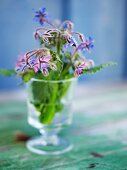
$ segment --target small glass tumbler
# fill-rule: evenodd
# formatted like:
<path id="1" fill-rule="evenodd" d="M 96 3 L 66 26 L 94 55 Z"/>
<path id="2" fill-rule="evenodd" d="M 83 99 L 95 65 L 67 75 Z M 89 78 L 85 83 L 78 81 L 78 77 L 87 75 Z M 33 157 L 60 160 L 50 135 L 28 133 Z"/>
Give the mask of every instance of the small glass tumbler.
<path id="1" fill-rule="evenodd" d="M 72 79 L 54 81 L 48 80 L 35 79 L 31 79 L 27 84 L 27 94 L 28 116 L 28 123 L 33 127 L 38 129 L 41 135 L 39 137 L 33 138 L 27 141 L 27 148 L 31 151 L 35 153 L 40 154 L 55 155 L 64 153 L 71 150 L 73 146 L 67 139 L 62 138 L 59 134 L 60 131 L 63 130 L 71 124 L 72 120 L 72 104 L 74 92 L 77 80 L 76 78 L 70 78 Z"/>

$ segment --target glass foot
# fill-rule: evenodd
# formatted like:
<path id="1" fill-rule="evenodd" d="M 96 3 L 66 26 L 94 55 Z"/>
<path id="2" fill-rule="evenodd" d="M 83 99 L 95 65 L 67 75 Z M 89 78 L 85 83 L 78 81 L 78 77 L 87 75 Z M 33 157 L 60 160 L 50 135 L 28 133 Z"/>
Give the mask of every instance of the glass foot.
<path id="1" fill-rule="evenodd" d="M 48 139 L 43 138 L 45 137 L 40 137 L 28 140 L 26 144 L 27 148 L 32 152 L 37 153 L 35 154 L 46 155 L 55 155 L 62 154 L 69 151 L 73 148 L 73 145 L 69 143 L 66 139 L 60 138 L 56 136 L 52 136 L 52 138 Z"/>

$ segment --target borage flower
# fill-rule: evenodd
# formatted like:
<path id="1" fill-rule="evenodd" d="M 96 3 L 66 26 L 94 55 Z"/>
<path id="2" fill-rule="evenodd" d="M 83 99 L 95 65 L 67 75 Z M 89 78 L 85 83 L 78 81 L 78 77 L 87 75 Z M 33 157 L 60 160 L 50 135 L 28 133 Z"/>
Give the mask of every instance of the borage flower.
<path id="1" fill-rule="evenodd" d="M 75 71 L 74 74 L 76 77 L 80 75 L 83 71 L 85 66 L 85 63 L 81 63 L 83 64 L 79 64 L 79 65 L 75 67 Z"/>
<path id="2" fill-rule="evenodd" d="M 79 51 L 85 52 L 88 51 L 89 53 L 94 46 L 93 42 L 94 44 L 94 40 L 90 37 L 86 39 L 84 39 L 86 40 L 78 45 L 78 46 L 74 51 L 72 55 L 71 60 L 74 60 L 75 58 L 76 53 Z"/>
<path id="3" fill-rule="evenodd" d="M 39 71 L 39 70 L 46 76 L 48 76 L 48 69 L 47 69 L 49 66 L 49 61 L 51 60 L 51 56 L 47 56 L 39 57 L 37 56 L 35 60 L 33 60 L 33 66 L 32 66 L 35 72 L 35 73 Z"/>
<path id="4" fill-rule="evenodd" d="M 34 70 L 35 73 L 39 71 L 39 62 L 37 57 L 31 56 L 33 57 L 30 57 L 28 61 L 31 66 Z"/>
<path id="5" fill-rule="evenodd" d="M 85 52 L 86 51 L 90 52 L 91 50 L 94 46 L 94 41 L 91 37 L 87 37 L 89 38 L 86 38 L 86 40 L 80 44 L 79 45 L 77 49 L 77 51 L 80 50 Z"/>
<path id="6" fill-rule="evenodd" d="M 77 45 L 77 43 L 74 38 L 71 37 L 65 40 L 68 42 L 64 45 L 65 49 L 69 49 L 67 48 L 71 46 L 76 47 Z"/>
<path id="7" fill-rule="evenodd" d="M 16 68 L 15 69 L 17 73 L 25 72 L 26 70 L 30 68 L 30 65 L 26 63 L 26 60 L 25 55 L 21 55 L 18 60 L 16 64 Z"/>
<path id="8" fill-rule="evenodd" d="M 86 44 L 85 50 L 88 51 L 90 51 L 94 46 L 94 39 L 92 37 L 88 37 L 85 42 Z"/>
<path id="9" fill-rule="evenodd" d="M 48 70 L 49 64 L 47 63 L 41 63 L 41 70 L 44 76 L 48 76 L 49 74 Z"/>
<path id="10" fill-rule="evenodd" d="M 82 74 L 83 72 L 83 70 L 92 68 L 94 65 L 94 64 L 93 60 L 85 60 L 81 62 L 79 61 L 75 62 L 74 66 L 75 64 L 75 70 L 74 74 L 76 77 Z"/>
<path id="11" fill-rule="evenodd" d="M 93 47 L 94 40 L 91 37 L 85 38 L 84 35 L 79 32 L 77 32 L 73 31 L 73 23 L 69 21 L 65 21 L 61 24 L 59 23 L 57 28 L 57 24 L 55 25 L 49 22 L 48 17 L 48 15 L 46 11 L 46 7 L 34 12 L 36 13 L 35 17 L 35 20 L 39 22 L 42 26 L 45 22 L 54 28 L 42 27 L 37 29 L 34 35 L 35 39 L 41 39 L 43 42 L 44 46 L 41 48 L 27 53 L 27 54 L 23 56 L 23 58 L 18 61 L 17 67 L 17 71 L 24 71 L 24 72 L 28 69 L 33 69 L 35 73 L 39 72 L 41 71 L 43 75 L 48 76 L 49 72 L 49 68 L 55 71 L 57 70 L 57 66 L 56 65 L 57 61 L 55 59 L 55 62 L 52 56 L 51 57 L 50 51 L 45 44 L 48 45 L 55 41 L 55 42 L 58 40 L 63 43 L 63 44 L 66 49 L 69 47 L 76 47 L 71 57 L 71 61 L 74 65 L 75 69 L 74 74 L 76 76 L 78 76 L 83 73 L 83 70 L 92 68 L 94 64 L 95 63 L 91 60 L 87 60 L 83 58 L 79 55 L 76 58 L 78 51 L 87 51 L 89 52 Z M 79 45 L 75 39 L 75 35 L 79 37 L 78 38 L 80 42 L 80 44 Z M 58 43 L 54 43 L 55 46 Z"/>
<path id="12" fill-rule="evenodd" d="M 41 62 L 41 69 L 42 73 L 46 76 L 48 76 L 49 72 L 48 74 L 48 68 L 50 68 L 55 71 L 57 70 L 57 66 L 56 66 L 55 62 L 53 62 L 51 61 L 52 57 L 50 56 L 45 56 L 47 57 L 42 57 L 38 60 Z"/>
<path id="13" fill-rule="evenodd" d="M 34 35 L 35 40 L 37 40 L 41 38 L 39 34 L 40 33 L 35 32 Z"/>
<path id="14" fill-rule="evenodd" d="M 30 64 L 32 64 L 32 68 L 33 68 L 35 73 L 38 73 L 36 72 L 40 71 L 44 74 L 42 75 L 48 76 L 49 72 L 48 73 L 48 68 L 50 68 L 55 71 L 57 70 L 57 67 L 55 63 L 51 61 L 52 57 L 50 56 L 37 56 L 31 59 L 30 60 Z"/>
<path id="15" fill-rule="evenodd" d="M 55 71 L 57 70 L 57 68 L 56 64 L 50 61 L 52 58 L 51 56 L 46 56 L 48 57 L 44 57 L 40 58 L 41 64 L 41 69 L 42 73 L 46 76 L 48 76 L 49 72 L 48 74 L 48 68 L 50 68 Z"/>
<path id="16" fill-rule="evenodd" d="M 40 23 L 42 25 L 47 21 L 48 17 L 46 10 L 46 8 L 43 8 L 37 11 L 35 11 L 36 14 L 34 18 L 35 20 L 36 21 Z"/>

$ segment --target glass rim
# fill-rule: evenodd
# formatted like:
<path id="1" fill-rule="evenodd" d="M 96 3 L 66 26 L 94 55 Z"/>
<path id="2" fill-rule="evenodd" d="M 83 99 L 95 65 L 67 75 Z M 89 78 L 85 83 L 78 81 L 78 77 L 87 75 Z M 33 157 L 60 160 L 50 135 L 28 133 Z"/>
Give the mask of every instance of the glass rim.
<path id="1" fill-rule="evenodd" d="M 72 78 L 61 80 L 45 80 L 43 79 L 31 78 L 30 82 L 31 81 L 35 81 L 49 83 L 49 82 L 52 83 L 56 83 L 67 82 L 76 81 L 78 79 L 76 78 Z"/>

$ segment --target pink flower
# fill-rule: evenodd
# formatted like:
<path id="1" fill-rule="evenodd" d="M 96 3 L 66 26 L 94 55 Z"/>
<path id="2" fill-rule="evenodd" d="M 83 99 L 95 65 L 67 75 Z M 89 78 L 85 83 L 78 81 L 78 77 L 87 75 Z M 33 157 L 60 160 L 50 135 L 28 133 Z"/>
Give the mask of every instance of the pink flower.
<path id="1" fill-rule="evenodd" d="M 16 68 L 15 69 L 18 73 L 23 72 L 25 72 L 29 67 L 30 69 L 30 64 L 29 66 L 26 62 L 26 58 L 24 57 L 26 57 L 23 53 L 19 58 L 16 64 Z"/>
<path id="2" fill-rule="evenodd" d="M 93 60 L 84 60 L 84 62 L 83 60 L 81 64 L 80 62 L 75 63 L 75 70 L 74 74 L 76 77 L 82 74 L 83 72 L 83 70 L 92 68 L 94 65 L 94 64 Z"/>
<path id="3" fill-rule="evenodd" d="M 86 66 L 84 62 L 82 62 L 82 63 L 74 67 L 76 67 L 74 74 L 76 77 L 80 75 L 83 71 L 85 67 Z"/>
<path id="4" fill-rule="evenodd" d="M 47 63 L 42 63 L 41 66 L 41 70 L 44 75 L 44 76 L 48 76 L 49 74 L 48 70 L 49 64 Z"/>
<path id="5" fill-rule="evenodd" d="M 45 57 L 40 57 L 40 61 L 43 62 L 49 63 L 48 62 L 53 58 L 50 56 L 43 56 Z"/>

